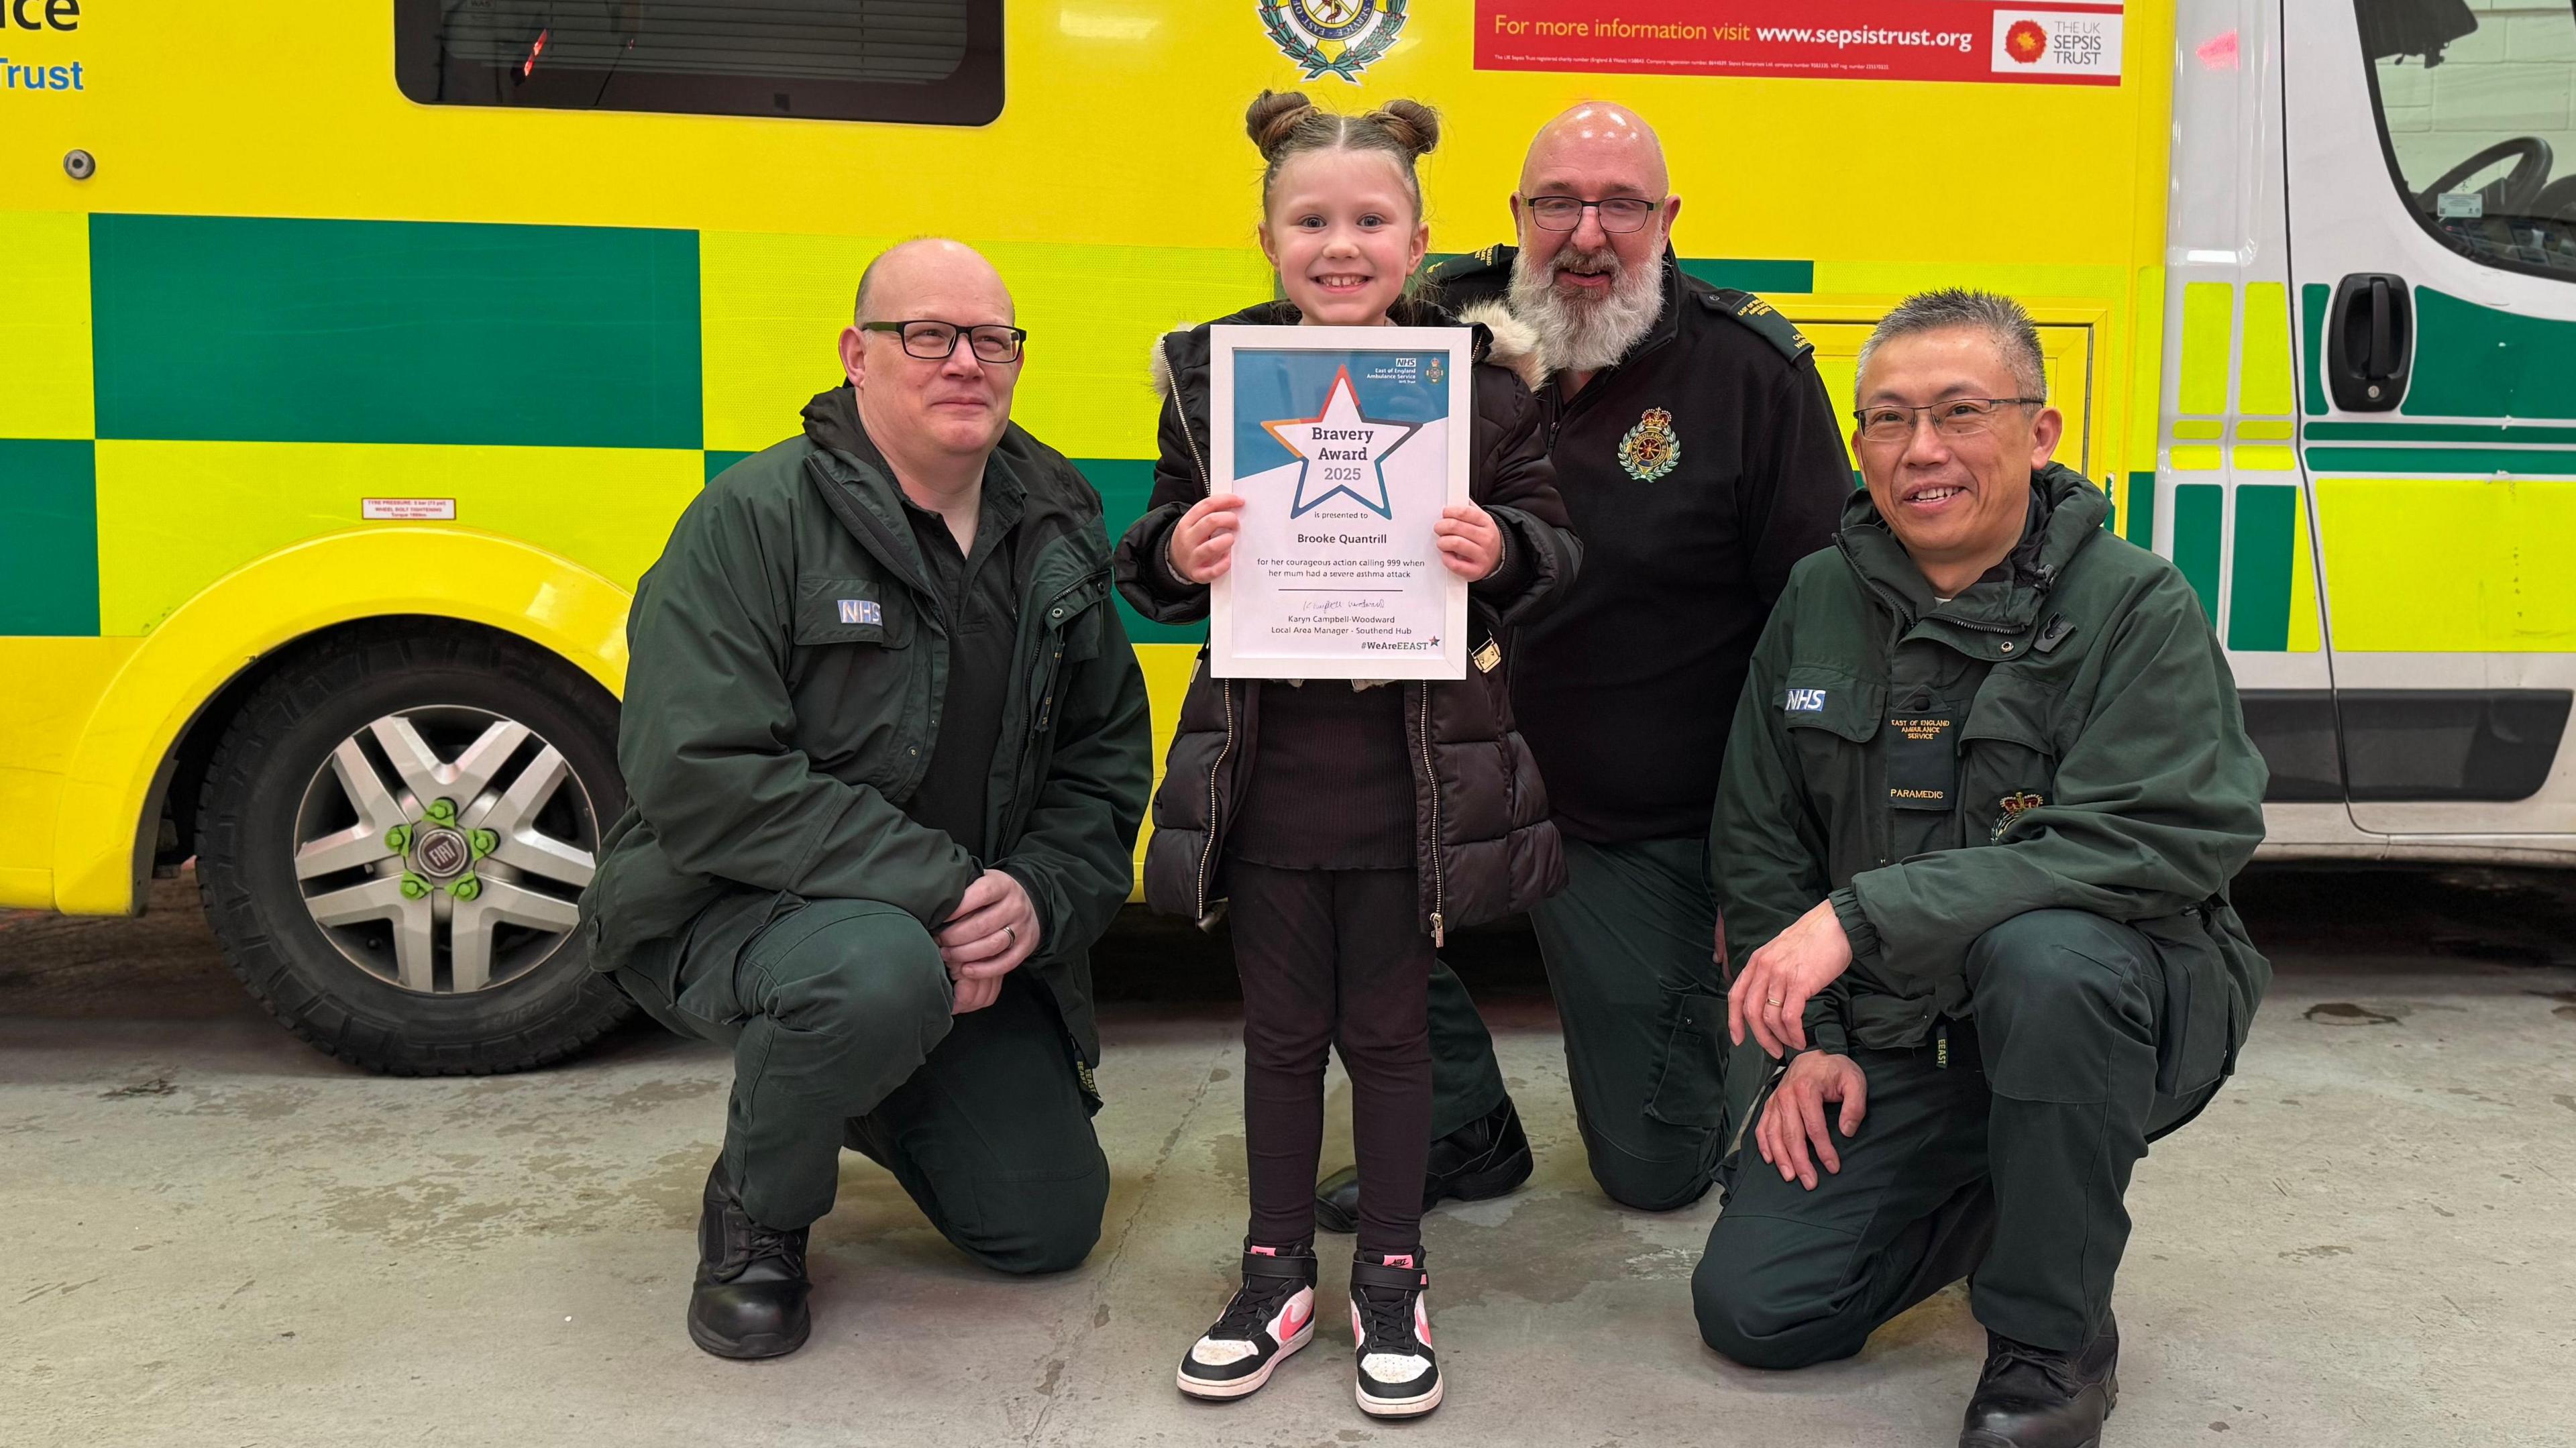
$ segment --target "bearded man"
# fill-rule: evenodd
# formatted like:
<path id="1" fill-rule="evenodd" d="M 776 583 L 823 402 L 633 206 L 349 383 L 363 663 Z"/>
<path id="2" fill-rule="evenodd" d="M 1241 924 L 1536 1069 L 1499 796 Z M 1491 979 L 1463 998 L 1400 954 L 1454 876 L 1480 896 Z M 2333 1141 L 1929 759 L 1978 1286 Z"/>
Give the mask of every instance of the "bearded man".
<path id="1" fill-rule="evenodd" d="M 1586 571 L 1558 611 L 1523 632 L 1514 664 L 1513 702 L 1564 837 L 1570 884 L 1533 917 L 1560 1014 L 1578 1123 L 1594 1178 L 1615 1201 L 1644 1210 L 1676 1209 L 1700 1198 L 1768 1063 L 1748 1047 L 1731 1077 L 1706 840 L 1721 760 L 1751 651 L 1795 561 L 1830 542 L 1854 479 L 1807 342 L 1766 302 L 1688 276 L 1669 248 L 1679 207 L 1655 131 L 1626 108 L 1587 103 L 1553 119 L 1536 135 L 1511 204 L 1519 243 L 1442 263 L 1433 277 L 1452 306 L 1501 299 L 1538 334 L 1551 376 L 1537 391 L 1563 498 L 1587 550 Z M 1527 1179 L 1532 1157 L 1482 1023 L 1459 980 L 1442 965 L 1430 986 L 1436 1098 L 1426 1201 L 1499 1195 Z M 1346 1168 L 1318 1188 L 1321 1220 L 1344 1231 L 1356 1205 L 1356 1175 Z"/>

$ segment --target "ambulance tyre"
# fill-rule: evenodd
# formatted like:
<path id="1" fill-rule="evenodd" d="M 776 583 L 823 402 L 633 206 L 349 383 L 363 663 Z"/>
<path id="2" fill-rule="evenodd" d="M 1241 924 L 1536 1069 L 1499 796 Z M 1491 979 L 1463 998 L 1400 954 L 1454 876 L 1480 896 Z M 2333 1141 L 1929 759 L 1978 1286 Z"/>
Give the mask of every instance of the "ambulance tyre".
<path id="1" fill-rule="evenodd" d="M 290 1031 L 330 1055 L 372 1071 L 403 1075 L 483 1074 L 536 1068 L 578 1052 L 626 1019 L 633 1007 L 611 982 L 592 971 L 573 911 L 607 829 L 627 803 L 615 762 L 617 703 L 607 691 L 550 653 L 503 633 L 430 622 L 383 621 L 336 634 L 290 657 L 250 695 L 217 744 L 203 782 L 196 843 L 201 894 L 216 937 L 248 990 Z"/>

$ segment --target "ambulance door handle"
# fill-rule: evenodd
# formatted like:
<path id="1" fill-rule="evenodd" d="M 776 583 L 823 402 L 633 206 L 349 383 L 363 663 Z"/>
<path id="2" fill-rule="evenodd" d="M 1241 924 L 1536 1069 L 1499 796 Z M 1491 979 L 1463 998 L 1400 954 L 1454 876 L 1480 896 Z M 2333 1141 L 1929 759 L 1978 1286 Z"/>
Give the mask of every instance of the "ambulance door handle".
<path id="1" fill-rule="evenodd" d="M 2357 273 L 2342 278 L 2332 304 L 2324 370 L 2337 408 L 2348 412 L 2394 411 L 2405 394 L 2411 364 L 2412 330 L 2411 292 L 2403 278 L 2393 274 Z"/>

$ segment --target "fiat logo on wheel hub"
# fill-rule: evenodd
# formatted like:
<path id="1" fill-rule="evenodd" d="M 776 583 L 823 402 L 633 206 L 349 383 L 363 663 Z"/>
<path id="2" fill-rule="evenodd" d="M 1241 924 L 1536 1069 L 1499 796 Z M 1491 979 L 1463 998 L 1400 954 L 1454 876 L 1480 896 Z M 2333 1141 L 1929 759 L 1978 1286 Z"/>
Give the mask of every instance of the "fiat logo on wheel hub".
<path id="1" fill-rule="evenodd" d="M 422 832 L 413 851 L 414 862 L 422 873 L 435 879 L 446 880 L 461 874 L 472 862 L 472 851 L 468 838 L 458 830 L 447 828 L 433 828 Z"/>

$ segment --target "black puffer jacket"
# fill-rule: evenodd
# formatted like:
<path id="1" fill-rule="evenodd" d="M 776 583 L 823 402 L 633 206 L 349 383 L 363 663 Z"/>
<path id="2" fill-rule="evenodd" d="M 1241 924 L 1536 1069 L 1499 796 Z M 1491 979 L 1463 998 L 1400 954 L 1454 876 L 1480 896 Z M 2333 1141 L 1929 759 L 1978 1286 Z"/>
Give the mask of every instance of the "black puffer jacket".
<path id="1" fill-rule="evenodd" d="M 1394 317 L 1402 325 L 1473 327 L 1477 336 L 1470 494 L 1505 532 L 1506 562 L 1495 577 L 1471 591 L 1469 649 L 1478 660 L 1464 681 L 1388 685 L 1404 689 L 1408 754 L 1414 766 L 1416 854 L 1422 928 L 1440 943 L 1447 929 L 1521 912 L 1563 886 L 1562 850 L 1535 762 L 1513 722 L 1507 675 L 1512 630 L 1563 595 L 1581 561 L 1546 451 L 1531 383 L 1544 375 L 1531 334 L 1498 308 L 1463 318 L 1430 306 L 1407 304 Z M 1154 812 L 1145 865 L 1146 900 L 1156 909 L 1213 923 L 1226 830 L 1247 790 L 1258 745 L 1258 690 L 1251 681 L 1214 679 L 1204 649 L 1185 696 Z M 1114 559 L 1119 590 L 1141 614 L 1157 622 L 1190 623 L 1207 615 L 1209 590 L 1177 579 L 1165 560 L 1167 535 L 1183 512 L 1211 491 L 1207 472 L 1212 324 L 1165 336 L 1157 343 L 1154 378 L 1164 397 L 1152 506 L 1126 533 Z M 1219 319 L 1224 324 L 1294 325 L 1300 313 L 1278 301 Z"/>

